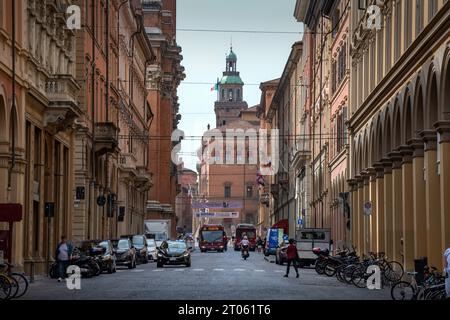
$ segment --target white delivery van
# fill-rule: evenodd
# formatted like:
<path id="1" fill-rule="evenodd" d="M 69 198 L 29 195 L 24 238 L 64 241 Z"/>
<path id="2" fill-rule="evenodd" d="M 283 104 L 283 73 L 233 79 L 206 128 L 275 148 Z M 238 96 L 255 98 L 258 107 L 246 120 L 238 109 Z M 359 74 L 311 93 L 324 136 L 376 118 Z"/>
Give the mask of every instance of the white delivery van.
<path id="1" fill-rule="evenodd" d="M 331 236 L 331 229 L 325 228 L 327 229 L 306 228 L 299 231 L 296 236 L 296 241 L 299 258 L 299 262 L 300 266 L 309 266 L 314 264 L 317 257 L 313 252 L 313 248 L 321 248 L 322 251 L 328 249 L 331 253 L 331 248 L 332 242 L 330 238 Z"/>

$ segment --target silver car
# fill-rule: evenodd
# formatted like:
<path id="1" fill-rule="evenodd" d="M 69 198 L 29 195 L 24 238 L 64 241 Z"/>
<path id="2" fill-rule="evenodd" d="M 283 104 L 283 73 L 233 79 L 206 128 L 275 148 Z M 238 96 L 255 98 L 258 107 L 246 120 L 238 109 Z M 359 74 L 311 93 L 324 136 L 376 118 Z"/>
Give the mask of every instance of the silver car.
<path id="1" fill-rule="evenodd" d="M 157 245 L 155 240 L 153 239 L 147 239 L 148 253 L 148 260 L 151 261 L 156 261 L 157 259 L 157 248 L 156 250 Z"/>

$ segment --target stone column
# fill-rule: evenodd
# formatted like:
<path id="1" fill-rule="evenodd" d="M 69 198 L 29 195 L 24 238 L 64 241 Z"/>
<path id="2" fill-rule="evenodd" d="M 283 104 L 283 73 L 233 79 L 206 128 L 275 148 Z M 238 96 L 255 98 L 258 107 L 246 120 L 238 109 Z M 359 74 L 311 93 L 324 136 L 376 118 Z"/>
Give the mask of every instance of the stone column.
<path id="1" fill-rule="evenodd" d="M 399 149 L 403 158 L 402 165 L 402 204 L 403 210 L 402 214 L 403 236 L 403 254 L 404 262 L 403 260 L 404 267 L 408 270 L 414 270 L 414 220 L 413 197 L 413 171 L 412 162 L 413 148 L 409 145 L 402 145 Z"/>
<path id="2" fill-rule="evenodd" d="M 425 144 L 424 155 L 425 184 L 426 192 L 426 224 L 428 265 L 433 266 L 440 266 L 442 263 L 442 253 L 441 248 L 442 236 L 440 207 L 440 182 L 436 167 L 437 157 L 437 136 L 435 131 L 422 131 L 421 136 Z"/>
<path id="3" fill-rule="evenodd" d="M 385 239 L 385 216 L 384 205 L 385 207 L 384 198 L 384 167 L 382 163 L 375 163 L 374 166 L 376 173 L 376 201 L 375 199 L 376 216 L 377 242 L 378 240 L 377 247 L 379 252 L 385 252 L 386 248 L 385 247 L 386 240 Z"/>
<path id="4" fill-rule="evenodd" d="M 441 221 L 442 243 L 442 253 L 445 249 L 450 247 L 450 176 L 450 121 L 441 121 L 436 124 L 436 128 L 439 135 L 439 150 L 440 172 L 440 191 Z"/>
<path id="5" fill-rule="evenodd" d="M 356 214 L 357 210 L 357 187 L 356 180 L 354 179 L 350 179 L 346 182 L 348 182 L 350 189 L 350 200 L 349 198 L 350 204 L 349 202 L 350 208 L 350 215 L 351 237 L 350 242 L 353 246 L 357 247 L 357 237 L 358 215 Z"/>
<path id="6" fill-rule="evenodd" d="M 367 169 L 369 176 L 369 198 L 372 204 L 372 213 L 370 217 L 368 217 L 369 222 L 370 244 L 370 251 L 374 252 L 378 252 L 378 226 L 377 221 L 378 223 L 377 210 L 377 191 L 376 193 L 377 185 L 377 180 L 375 167 Z"/>
<path id="7" fill-rule="evenodd" d="M 361 176 L 357 176 L 357 192 L 358 194 L 356 206 L 356 215 L 358 216 L 357 237 L 357 247 L 358 251 L 360 254 L 364 253 L 364 219 L 362 211 L 363 195 L 363 189 L 364 181 Z"/>
<path id="8" fill-rule="evenodd" d="M 425 185 L 424 174 L 424 142 L 420 139 L 412 139 L 409 144 L 413 147 L 412 163 L 413 169 L 413 196 L 414 236 L 414 254 L 415 258 L 426 257 L 427 255 L 427 240 L 426 217 Z"/>
<path id="9" fill-rule="evenodd" d="M 386 256 L 390 259 L 392 259 L 394 255 L 393 246 L 393 203 L 392 172 L 392 161 L 387 158 L 382 159 L 382 163 L 384 167 L 384 197 L 385 229 L 385 248 Z"/>
<path id="10" fill-rule="evenodd" d="M 392 222 L 393 228 L 393 255 L 392 259 L 399 262 L 403 262 L 403 250 L 401 240 L 403 236 L 403 226 L 402 189 L 402 165 L 401 167 L 402 158 L 401 154 L 397 151 L 389 153 L 389 156 L 392 161 L 392 198 L 393 218 Z"/>

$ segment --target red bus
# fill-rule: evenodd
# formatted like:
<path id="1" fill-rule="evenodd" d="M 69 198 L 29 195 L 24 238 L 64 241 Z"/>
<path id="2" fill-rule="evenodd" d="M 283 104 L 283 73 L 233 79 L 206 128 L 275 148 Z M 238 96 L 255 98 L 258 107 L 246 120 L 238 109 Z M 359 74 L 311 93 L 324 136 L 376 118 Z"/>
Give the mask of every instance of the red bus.
<path id="1" fill-rule="evenodd" d="M 242 223 L 244 224 L 238 224 L 236 228 L 236 234 L 234 247 L 235 251 L 240 250 L 240 245 L 241 241 L 244 236 L 247 236 L 249 243 L 249 250 L 254 251 L 256 247 L 256 227 L 252 224 L 246 224 Z"/>
<path id="2" fill-rule="evenodd" d="M 226 248 L 224 227 L 222 225 L 214 224 L 209 224 L 207 225 L 203 225 L 200 229 L 200 241 L 199 245 L 201 252 L 205 252 L 211 250 L 220 252 L 224 252 L 225 247 Z"/>

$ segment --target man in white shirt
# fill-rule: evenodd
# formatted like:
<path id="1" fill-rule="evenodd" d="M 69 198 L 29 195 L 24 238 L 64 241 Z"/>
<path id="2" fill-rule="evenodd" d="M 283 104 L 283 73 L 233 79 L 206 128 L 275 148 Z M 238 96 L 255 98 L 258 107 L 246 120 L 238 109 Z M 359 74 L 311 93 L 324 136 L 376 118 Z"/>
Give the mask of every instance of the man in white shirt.
<path id="1" fill-rule="evenodd" d="M 446 275 L 445 286 L 446 290 L 447 298 L 450 299 L 450 247 L 446 249 L 446 250 L 444 253 L 444 264 L 445 268 L 444 268 Z"/>

